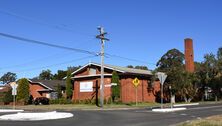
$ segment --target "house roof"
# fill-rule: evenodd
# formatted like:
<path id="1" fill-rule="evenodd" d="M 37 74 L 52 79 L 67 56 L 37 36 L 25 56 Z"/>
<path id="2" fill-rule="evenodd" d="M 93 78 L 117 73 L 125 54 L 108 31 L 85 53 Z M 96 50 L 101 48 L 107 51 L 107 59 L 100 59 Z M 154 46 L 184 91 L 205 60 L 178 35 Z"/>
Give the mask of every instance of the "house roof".
<path id="1" fill-rule="evenodd" d="M 9 84 L 4 84 L 6 85 L 0 85 L 0 92 L 6 92 L 11 88 Z"/>
<path id="2" fill-rule="evenodd" d="M 149 70 L 143 70 L 131 68 L 123 67 L 119 66 L 109 65 L 105 64 L 104 67 L 104 68 L 116 71 L 122 73 L 129 73 L 134 74 L 149 75 L 153 75 L 151 71 Z M 95 63 L 91 62 L 87 64 L 78 69 L 71 74 L 73 75 L 81 71 L 88 66 L 92 65 L 97 66 L 99 66 L 100 68 L 101 65 L 97 63 Z"/>
<path id="3" fill-rule="evenodd" d="M 92 77 L 100 77 L 102 75 L 100 74 L 96 74 L 92 75 L 87 75 L 77 76 L 71 77 L 75 79 L 78 78 Z M 112 76 L 112 74 L 104 74 L 104 76 Z"/>
<path id="4" fill-rule="evenodd" d="M 41 85 L 47 89 L 51 90 L 55 90 L 55 89 L 58 83 L 59 84 L 62 86 L 65 86 L 65 81 L 59 80 L 45 80 L 33 79 L 28 80 L 31 82 L 29 83 L 37 83 Z"/>

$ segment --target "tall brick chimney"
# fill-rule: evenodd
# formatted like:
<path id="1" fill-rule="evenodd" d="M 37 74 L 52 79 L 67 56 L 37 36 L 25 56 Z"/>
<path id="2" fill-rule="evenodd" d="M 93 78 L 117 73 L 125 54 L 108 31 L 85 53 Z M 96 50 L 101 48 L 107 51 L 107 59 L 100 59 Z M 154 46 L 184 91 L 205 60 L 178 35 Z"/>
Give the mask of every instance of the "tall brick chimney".
<path id="1" fill-rule="evenodd" d="M 191 73 L 194 72 L 194 57 L 193 44 L 193 40 L 191 38 L 187 38 L 184 40 L 185 46 L 185 67 L 186 71 L 191 72 Z"/>

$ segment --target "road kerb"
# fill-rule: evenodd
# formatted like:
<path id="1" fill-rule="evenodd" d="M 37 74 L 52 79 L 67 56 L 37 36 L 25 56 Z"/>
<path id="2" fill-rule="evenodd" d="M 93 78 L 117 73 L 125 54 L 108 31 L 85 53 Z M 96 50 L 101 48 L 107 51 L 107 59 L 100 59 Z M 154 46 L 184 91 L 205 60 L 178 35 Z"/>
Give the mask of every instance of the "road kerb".
<path id="1" fill-rule="evenodd" d="M 172 112 L 177 111 L 186 110 L 186 108 L 164 108 L 162 109 L 152 109 L 153 112 Z"/>
<path id="2" fill-rule="evenodd" d="M 192 106 L 199 105 L 199 103 L 192 103 L 188 104 L 180 104 L 172 105 L 175 107 L 188 106 Z"/>
<path id="3" fill-rule="evenodd" d="M 14 109 L 16 110 L 12 109 L 0 109 L 0 113 L 4 113 L 17 112 L 23 112 L 25 110 L 18 110 Z"/>

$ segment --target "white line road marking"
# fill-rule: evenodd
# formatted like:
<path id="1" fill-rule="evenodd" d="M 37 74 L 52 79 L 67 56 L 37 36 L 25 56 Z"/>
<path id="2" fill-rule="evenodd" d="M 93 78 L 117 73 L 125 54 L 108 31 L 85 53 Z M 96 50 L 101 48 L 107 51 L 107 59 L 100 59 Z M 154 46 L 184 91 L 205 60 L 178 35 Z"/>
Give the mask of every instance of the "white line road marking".
<path id="1" fill-rule="evenodd" d="M 199 120 L 203 119 L 201 117 L 197 117 L 198 121 Z"/>
<path id="2" fill-rule="evenodd" d="M 185 116 L 188 114 L 183 113 L 179 115 Z"/>

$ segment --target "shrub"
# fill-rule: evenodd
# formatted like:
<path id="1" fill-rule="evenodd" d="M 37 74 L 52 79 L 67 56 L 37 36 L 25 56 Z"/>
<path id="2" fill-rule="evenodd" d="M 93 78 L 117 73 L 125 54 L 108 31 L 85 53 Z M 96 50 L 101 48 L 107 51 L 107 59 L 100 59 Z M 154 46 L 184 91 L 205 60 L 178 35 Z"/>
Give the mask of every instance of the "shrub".
<path id="1" fill-rule="evenodd" d="M 52 104 L 73 104 L 72 100 L 68 99 L 65 99 L 63 96 L 63 98 L 51 100 L 50 101 L 49 103 Z"/>
<path id="2" fill-rule="evenodd" d="M 38 97 L 34 100 L 34 104 L 37 105 L 48 105 L 49 103 L 49 99 L 45 97 Z"/>
<path id="3" fill-rule="evenodd" d="M 67 72 L 66 85 L 66 93 L 67 99 L 71 99 L 72 98 L 73 90 L 71 78 L 71 72 L 69 71 Z"/>
<path id="4" fill-rule="evenodd" d="M 113 71 L 112 76 L 112 81 L 111 79 L 112 83 L 116 83 L 118 85 L 113 85 L 111 86 L 112 94 L 112 98 L 113 102 L 115 102 L 117 101 L 115 100 L 120 98 L 120 83 L 118 73 L 115 71 Z"/>
<path id="5" fill-rule="evenodd" d="M 58 99 L 62 98 L 63 95 L 62 94 L 61 85 L 59 84 L 58 83 L 56 87 L 57 97 Z"/>
<path id="6" fill-rule="evenodd" d="M 23 103 L 28 104 L 29 98 L 29 83 L 27 79 L 25 78 L 23 78 L 18 81 L 17 96 L 17 100 L 21 102 L 25 102 Z"/>
<path id="7" fill-rule="evenodd" d="M 8 103 L 13 102 L 12 89 L 10 89 L 10 90 L 4 93 L 4 96 L 2 100 L 3 100 L 4 104 L 10 104 Z"/>
<path id="8" fill-rule="evenodd" d="M 73 103 L 75 104 L 79 104 L 79 100 L 74 100 Z"/>
<path id="9" fill-rule="evenodd" d="M 113 98 L 109 97 L 107 103 L 108 104 L 112 104 L 112 99 Z"/>

